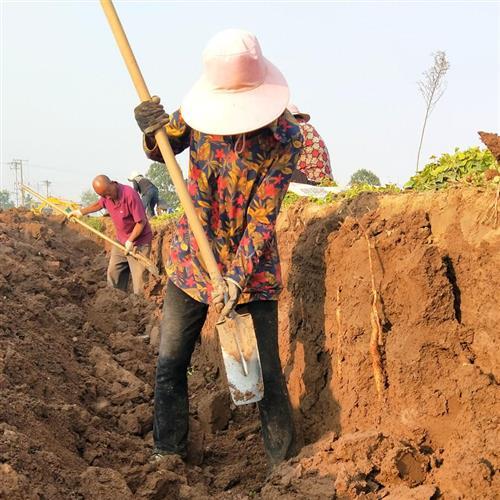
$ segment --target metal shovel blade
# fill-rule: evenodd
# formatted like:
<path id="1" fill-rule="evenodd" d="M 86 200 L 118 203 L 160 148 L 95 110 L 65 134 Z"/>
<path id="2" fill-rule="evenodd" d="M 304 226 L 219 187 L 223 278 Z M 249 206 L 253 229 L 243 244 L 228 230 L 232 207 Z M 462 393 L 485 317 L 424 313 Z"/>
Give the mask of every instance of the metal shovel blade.
<path id="1" fill-rule="evenodd" d="M 235 405 L 242 405 L 260 401 L 264 395 L 264 388 L 259 353 L 251 314 L 243 314 L 233 313 L 231 318 L 227 317 L 215 325 L 218 333 L 231 396 Z"/>

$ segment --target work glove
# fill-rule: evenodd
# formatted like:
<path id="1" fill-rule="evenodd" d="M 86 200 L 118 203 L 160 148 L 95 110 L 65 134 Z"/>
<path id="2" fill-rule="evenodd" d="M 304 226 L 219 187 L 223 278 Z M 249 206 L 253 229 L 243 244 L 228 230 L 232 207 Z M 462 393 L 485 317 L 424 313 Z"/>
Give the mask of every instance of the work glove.
<path id="1" fill-rule="evenodd" d="M 142 102 L 134 110 L 135 118 L 140 129 L 147 135 L 152 135 L 154 132 L 163 127 L 169 122 L 169 116 L 165 111 L 163 105 L 160 104 L 160 98 L 154 95 L 150 100 Z"/>
<path id="2" fill-rule="evenodd" d="M 134 242 L 127 240 L 124 244 L 126 250 L 125 254 L 127 255 L 133 252 L 134 248 Z"/>
<path id="3" fill-rule="evenodd" d="M 82 213 L 80 209 L 75 209 L 77 210 L 72 210 L 72 211 L 68 213 L 67 217 L 70 218 L 74 217 L 79 218 L 81 218 L 83 214 Z"/>
<path id="4" fill-rule="evenodd" d="M 224 278 L 224 284 L 222 288 L 214 291 L 212 301 L 215 307 L 216 311 L 220 313 L 219 320 L 223 320 L 232 313 L 238 302 L 242 291 L 239 285 L 233 280 L 229 278 Z"/>

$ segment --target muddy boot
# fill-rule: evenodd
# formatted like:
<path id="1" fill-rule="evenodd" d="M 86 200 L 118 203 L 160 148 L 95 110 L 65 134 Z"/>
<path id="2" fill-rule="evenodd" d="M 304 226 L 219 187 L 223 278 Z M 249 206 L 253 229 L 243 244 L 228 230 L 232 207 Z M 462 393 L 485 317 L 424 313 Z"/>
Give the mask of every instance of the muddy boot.
<path id="1" fill-rule="evenodd" d="M 290 458 L 295 454 L 294 437 L 294 430 L 291 412 L 286 400 L 273 405 L 259 404 L 262 426 L 262 433 L 267 456 L 272 467 Z"/>
<path id="2" fill-rule="evenodd" d="M 149 458 L 149 462 L 154 463 L 158 463 L 167 459 L 176 461 L 177 460 L 183 461 L 187 458 L 177 453 L 163 451 L 155 448 Z"/>
<path id="3" fill-rule="evenodd" d="M 261 364 L 264 386 L 264 397 L 258 404 L 261 419 L 262 433 L 265 447 L 270 463 L 275 465 L 291 457 L 294 450 L 295 434 L 291 408 L 287 388 L 280 363 L 278 341 L 278 305 L 276 301 L 256 301 L 236 307 L 239 313 L 251 313 L 257 339 Z"/>
<path id="4" fill-rule="evenodd" d="M 158 361 L 156 379 L 153 426 L 154 448 L 153 454 L 160 454 L 164 455 L 175 454 L 185 458 L 187 454 L 188 419 L 189 411 L 187 388 L 187 379 L 184 367 L 174 360 L 160 357 Z"/>

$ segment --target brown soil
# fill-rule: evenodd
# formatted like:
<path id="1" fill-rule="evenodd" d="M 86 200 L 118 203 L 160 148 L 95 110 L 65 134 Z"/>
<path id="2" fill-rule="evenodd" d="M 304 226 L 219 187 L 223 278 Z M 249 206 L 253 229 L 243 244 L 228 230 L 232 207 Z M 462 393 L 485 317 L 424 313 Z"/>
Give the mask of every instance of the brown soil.
<path id="1" fill-rule="evenodd" d="M 0 212 L 0 498 L 159 499 L 192 498 L 375 499 L 496 498 L 499 491 L 499 347 L 500 231 L 483 222 L 496 193 L 466 189 L 432 193 L 385 196 L 365 195 L 336 208 L 302 203 L 282 214 L 278 225 L 286 286 L 280 305 L 280 348 L 302 448 L 298 456 L 269 472 L 263 452 L 255 404 L 236 408 L 229 403 L 211 317 L 190 369 L 191 431 L 188 464 L 172 456 L 156 465 L 148 462 L 152 441 L 152 390 L 163 282 L 150 282 L 147 300 L 111 290 L 105 286 L 106 255 L 99 246 L 68 225 L 20 211 Z M 156 238 L 152 258 L 163 261 L 174 226 L 168 224 Z"/>
<path id="2" fill-rule="evenodd" d="M 482 132 L 478 132 L 479 135 L 482 141 L 487 147 L 491 152 L 497 161 L 500 162 L 500 138 L 497 134 L 493 133 Z"/>

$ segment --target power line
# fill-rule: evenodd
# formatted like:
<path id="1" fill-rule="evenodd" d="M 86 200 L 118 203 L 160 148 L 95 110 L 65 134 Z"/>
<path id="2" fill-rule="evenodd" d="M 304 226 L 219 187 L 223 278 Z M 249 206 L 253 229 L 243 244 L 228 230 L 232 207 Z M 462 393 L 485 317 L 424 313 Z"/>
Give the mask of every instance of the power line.
<path id="1" fill-rule="evenodd" d="M 46 166 L 35 164 L 30 163 L 30 169 L 31 167 L 44 170 L 48 170 L 66 173 L 68 173 L 68 171 L 67 170 L 63 168 L 59 168 L 51 166 Z"/>
<path id="2" fill-rule="evenodd" d="M 38 169 L 55 171 L 64 173 L 68 173 L 68 170 L 67 170 L 63 168 L 59 168 L 51 166 L 47 166 L 36 164 L 34 164 L 30 162 L 29 167 Z M 9 165 L 12 163 L 10 162 L 0 162 L 3 164 Z M 22 160 L 27 162 L 29 160 Z"/>

